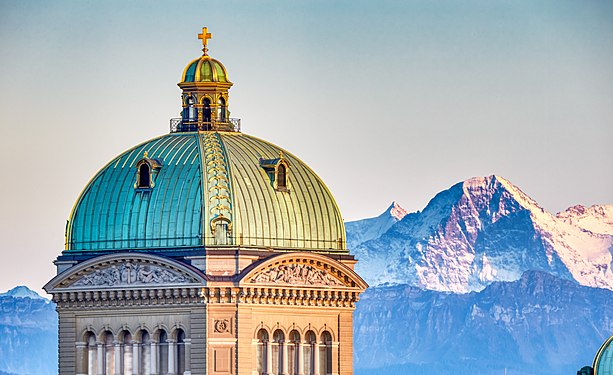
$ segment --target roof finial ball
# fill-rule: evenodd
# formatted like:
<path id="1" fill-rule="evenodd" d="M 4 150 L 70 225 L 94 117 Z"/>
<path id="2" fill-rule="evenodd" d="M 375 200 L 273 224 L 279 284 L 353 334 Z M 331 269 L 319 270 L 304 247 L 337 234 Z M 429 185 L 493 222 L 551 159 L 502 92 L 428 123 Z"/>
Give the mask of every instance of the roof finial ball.
<path id="1" fill-rule="evenodd" d="M 212 34 L 208 32 L 208 28 L 203 26 L 202 30 L 202 34 L 198 34 L 198 39 L 202 40 L 203 47 L 202 52 L 203 50 L 203 56 L 207 56 L 208 47 L 207 49 L 208 40 L 212 38 Z"/>

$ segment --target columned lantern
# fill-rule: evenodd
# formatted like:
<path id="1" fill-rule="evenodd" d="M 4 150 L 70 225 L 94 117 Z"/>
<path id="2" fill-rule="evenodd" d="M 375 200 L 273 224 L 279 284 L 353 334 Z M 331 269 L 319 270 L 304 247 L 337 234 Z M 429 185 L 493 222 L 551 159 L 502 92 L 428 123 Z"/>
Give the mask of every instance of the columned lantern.
<path id="1" fill-rule="evenodd" d="M 56 260 L 57 274 L 45 287 L 56 303 L 59 317 L 59 375 L 103 375 L 275 374 L 293 375 L 352 374 L 352 311 L 367 285 L 353 270 L 356 261 L 346 248 L 344 224 L 336 202 L 322 180 L 299 158 L 278 146 L 241 132 L 239 120 L 230 118 L 228 90 L 232 86 L 224 65 L 207 55 L 208 29 L 202 28 L 203 55 L 186 66 L 181 77 L 181 118 L 172 119 L 170 132 L 132 147 L 114 158 L 95 174 L 77 199 L 67 223 L 65 249 Z"/>
<path id="2" fill-rule="evenodd" d="M 208 41 L 212 35 L 205 26 L 197 37 L 203 42 L 203 55 L 189 63 L 184 69 L 181 81 L 178 85 L 182 90 L 182 115 L 180 121 L 175 122 L 175 131 L 213 130 L 230 131 L 240 130 L 240 122 L 236 119 L 230 119 L 228 105 L 228 91 L 233 84 L 229 79 L 225 68 L 221 62 L 208 56 Z"/>

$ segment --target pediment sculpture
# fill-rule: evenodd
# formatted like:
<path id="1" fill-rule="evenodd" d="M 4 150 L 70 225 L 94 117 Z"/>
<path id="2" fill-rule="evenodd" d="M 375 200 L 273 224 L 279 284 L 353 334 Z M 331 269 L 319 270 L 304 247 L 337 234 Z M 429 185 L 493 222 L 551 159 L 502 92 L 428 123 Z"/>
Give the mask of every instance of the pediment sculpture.
<path id="1" fill-rule="evenodd" d="M 251 279 L 250 283 L 278 283 L 309 286 L 345 286 L 342 282 L 330 274 L 327 270 L 319 269 L 313 266 L 304 264 L 282 264 L 268 269 L 258 274 Z"/>
<path id="2" fill-rule="evenodd" d="M 76 286 L 106 286 L 156 284 L 167 284 L 184 283 L 189 281 L 187 277 L 167 268 L 156 265 L 146 263 L 130 262 L 118 263 L 105 268 L 99 269 L 84 275 L 71 285 Z"/>

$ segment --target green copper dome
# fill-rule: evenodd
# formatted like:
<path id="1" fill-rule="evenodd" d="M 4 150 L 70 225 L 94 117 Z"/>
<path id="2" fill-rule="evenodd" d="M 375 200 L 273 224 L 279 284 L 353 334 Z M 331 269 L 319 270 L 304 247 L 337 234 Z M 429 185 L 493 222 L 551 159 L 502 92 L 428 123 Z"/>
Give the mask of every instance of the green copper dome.
<path id="1" fill-rule="evenodd" d="M 145 142 L 119 155 L 100 170 L 87 185 L 76 203 L 69 219 L 66 236 L 68 252 L 115 250 L 178 250 L 197 247 L 247 247 L 345 252 L 345 229 L 339 210 L 332 196 L 320 178 L 299 159 L 276 146 L 254 137 L 237 132 L 209 132 L 171 133 Z"/>

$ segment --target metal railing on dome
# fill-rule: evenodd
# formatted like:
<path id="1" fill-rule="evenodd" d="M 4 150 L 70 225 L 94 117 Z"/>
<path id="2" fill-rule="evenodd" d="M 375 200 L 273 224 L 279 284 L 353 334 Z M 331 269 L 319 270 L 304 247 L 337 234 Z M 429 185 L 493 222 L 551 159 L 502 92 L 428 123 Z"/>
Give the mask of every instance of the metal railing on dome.
<path id="1" fill-rule="evenodd" d="M 181 118 L 170 118 L 170 133 L 181 132 L 208 131 L 226 131 L 241 132 L 241 119 L 237 118 L 229 118 L 220 120 L 200 121 L 185 120 Z"/>

